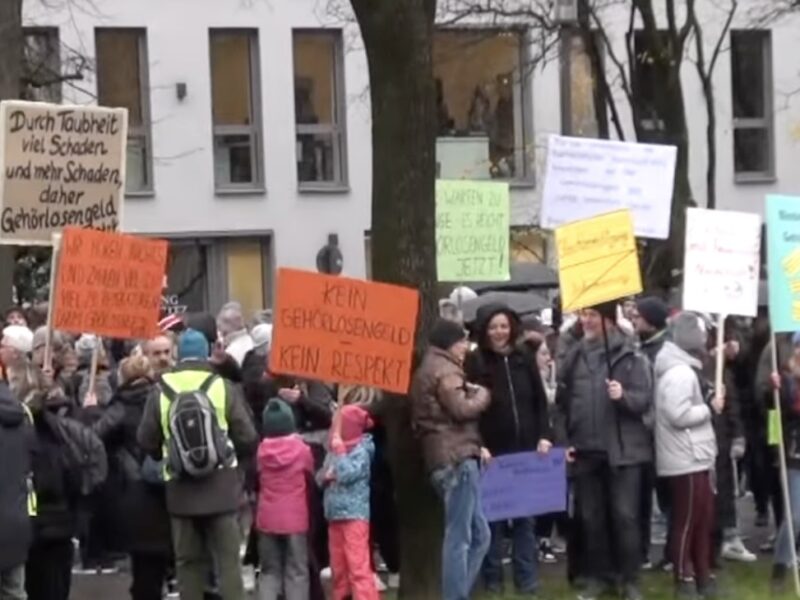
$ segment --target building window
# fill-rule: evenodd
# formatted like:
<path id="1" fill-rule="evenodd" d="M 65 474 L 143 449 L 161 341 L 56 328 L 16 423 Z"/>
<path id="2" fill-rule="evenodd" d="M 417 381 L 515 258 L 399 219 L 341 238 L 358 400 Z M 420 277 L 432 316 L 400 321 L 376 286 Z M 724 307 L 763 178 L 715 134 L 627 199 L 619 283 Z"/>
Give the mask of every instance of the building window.
<path id="1" fill-rule="evenodd" d="M 605 120 L 605 105 L 596 106 L 598 80 L 590 55 L 587 50 L 583 33 L 573 29 L 564 29 L 561 41 L 561 94 L 562 134 L 572 136 L 596 138 L 601 136 L 598 119 Z"/>
<path id="2" fill-rule="evenodd" d="M 670 38 L 667 31 L 660 30 L 656 32 L 658 50 L 648 37 L 646 31 L 638 30 L 634 32 L 633 46 L 634 52 L 634 64 L 631 70 L 631 85 L 635 101 L 635 111 L 644 137 L 641 141 L 657 143 L 666 141 L 666 125 L 664 116 L 668 108 L 665 104 L 667 98 L 662 91 L 669 80 L 670 64 L 672 57 Z"/>
<path id="3" fill-rule="evenodd" d="M 210 46 L 215 184 L 218 191 L 253 190 L 263 188 L 262 170 L 260 165 L 261 147 L 259 76 L 259 53 L 257 32 L 249 30 L 210 30 Z"/>
<path id="4" fill-rule="evenodd" d="M 103 106 L 128 108 L 128 132 L 126 174 L 126 195 L 147 194 L 153 192 L 151 126 L 149 96 L 149 84 L 146 31 L 142 29 L 118 28 L 99 28 L 95 31 L 98 104 Z"/>
<path id="5" fill-rule="evenodd" d="M 296 136 L 296 156 L 299 185 L 301 189 L 331 186 L 341 187 L 347 184 L 345 132 L 345 110 L 346 106 L 343 79 L 342 38 L 340 31 L 295 31 L 293 35 L 294 81 Z"/>
<path id="6" fill-rule="evenodd" d="M 169 240 L 169 246 L 167 264 L 167 280 L 162 299 L 162 314 L 180 314 L 204 311 L 208 309 L 208 283 L 209 260 L 208 255 L 209 243 L 198 240 Z"/>
<path id="7" fill-rule="evenodd" d="M 21 97 L 24 100 L 56 103 L 60 103 L 62 98 L 62 83 L 59 33 L 57 28 L 24 28 L 24 61 L 23 65 Z"/>
<path id="8" fill-rule="evenodd" d="M 468 30 L 448 29 L 437 31 L 434 36 L 433 55 L 438 122 L 437 161 L 438 177 L 460 179 L 523 179 L 533 171 L 529 167 L 533 153 L 528 146 L 532 140 L 530 128 L 532 106 L 528 92 L 530 67 L 526 59 L 525 34 L 510 30 Z"/>
<path id="9" fill-rule="evenodd" d="M 771 35 L 769 31 L 731 31 L 731 58 L 734 148 L 734 167 L 736 179 L 740 181 L 770 179 L 774 177 L 774 130 L 772 100 L 772 84 Z"/>
<path id="10" fill-rule="evenodd" d="M 266 278 L 268 253 L 262 240 L 246 238 L 229 240 L 226 244 L 226 259 L 228 294 L 228 298 L 239 302 L 242 306 L 245 317 L 249 319 L 261 311 L 268 307 Z"/>

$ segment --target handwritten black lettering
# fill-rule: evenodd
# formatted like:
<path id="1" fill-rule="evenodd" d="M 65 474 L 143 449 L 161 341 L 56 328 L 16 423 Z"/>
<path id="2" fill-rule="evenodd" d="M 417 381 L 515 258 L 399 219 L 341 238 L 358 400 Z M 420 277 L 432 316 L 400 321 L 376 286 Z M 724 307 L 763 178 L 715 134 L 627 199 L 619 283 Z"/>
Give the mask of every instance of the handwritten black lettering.
<path id="1" fill-rule="evenodd" d="M 358 310 L 366 310 L 367 306 L 367 293 L 365 289 L 360 289 L 355 286 L 331 282 L 326 282 L 322 294 L 323 304 L 334 306 L 341 308 L 348 308 Z"/>
<path id="2" fill-rule="evenodd" d="M 367 340 L 381 341 L 396 345 L 404 346 L 410 343 L 412 338 L 412 332 L 407 328 L 383 321 L 377 320 L 371 320 L 364 317 L 337 314 L 316 308 L 291 307 L 285 309 L 281 309 L 279 317 L 281 325 L 292 329 L 305 330 L 310 329 L 330 334 L 350 336 Z"/>

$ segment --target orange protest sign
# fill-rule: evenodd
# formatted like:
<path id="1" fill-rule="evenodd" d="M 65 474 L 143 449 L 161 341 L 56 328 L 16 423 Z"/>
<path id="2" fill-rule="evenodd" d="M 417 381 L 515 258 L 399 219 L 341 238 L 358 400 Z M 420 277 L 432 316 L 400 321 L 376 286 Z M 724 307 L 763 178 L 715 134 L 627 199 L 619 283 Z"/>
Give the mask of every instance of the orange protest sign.
<path id="1" fill-rule="evenodd" d="M 54 295 L 54 329 L 73 333 L 92 333 L 106 337 L 124 339 L 141 339 L 150 337 L 156 333 L 167 257 L 167 242 L 88 229 L 68 228 L 64 232 Z"/>
<path id="2" fill-rule="evenodd" d="M 341 383 L 371 386 L 393 392 L 404 393 L 408 391 L 419 299 L 418 292 L 409 288 L 290 269 L 280 269 L 277 278 L 277 296 L 272 345 L 270 353 L 270 368 L 272 372 Z"/>

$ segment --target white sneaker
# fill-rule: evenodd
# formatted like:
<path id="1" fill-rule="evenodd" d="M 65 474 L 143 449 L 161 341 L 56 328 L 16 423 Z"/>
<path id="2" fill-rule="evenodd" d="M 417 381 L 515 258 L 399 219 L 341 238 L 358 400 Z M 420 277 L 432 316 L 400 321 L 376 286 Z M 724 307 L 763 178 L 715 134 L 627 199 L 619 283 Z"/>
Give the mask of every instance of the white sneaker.
<path id="1" fill-rule="evenodd" d="M 255 571 L 254 567 L 250 565 L 242 566 L 242 576 L 243 584 L 245 592 L 249 594 L 254 592 L 256 589 L 256 582 Z"/>
<path id="2" fill-rule="evenodd" d="M 323 580 L 331 580 L 332 578 L 332 571 L 330 567 L 324 567 L 320 572 L 320 578 Z"/>
<path id="3" fill-rule="evenodd" d="M 379 593 L 382 593 L 387 591 L 387 587 L 377 573 L 375 573 L 374 576 L 375 584 L 376 588 Z"/>
<path id="4" fill-rule="evenodd" d="M 388 577 L 388 585 L 389 589 L 395 589 L 393 590 L 399 589 L 400 585 L 400 577 L 399 573 L 390 573 Z"/>
<path id="5" fill-rule="evenodd" d="M 729 541 L 722 544 L 721 556 L 725 559 L 731 561 L 735 561 L 747 563 L 752 563 L 757 561 L 757 556 L 749 551 L 739 537 L 736 537 Z"/>

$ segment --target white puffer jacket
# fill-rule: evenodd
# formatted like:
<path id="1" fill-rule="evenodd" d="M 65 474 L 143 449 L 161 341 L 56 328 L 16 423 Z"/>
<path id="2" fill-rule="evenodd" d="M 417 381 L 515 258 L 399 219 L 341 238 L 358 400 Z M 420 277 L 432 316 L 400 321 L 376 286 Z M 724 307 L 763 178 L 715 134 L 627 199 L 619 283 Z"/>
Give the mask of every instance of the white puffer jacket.
<path id="1" fill-rule="evenodd" d="M 713 468 L 717 453 L 717 444 L 712 422 L 711 408 L 705 402 L 695 369 L 701 369 L 701 363 L 672 342 L 666 342 L 656 358 L 655 367 L 656 386 L 655 405 L 656 424 L 655 431 L 657 473 L 661 478 L 705 471 Z"/>

